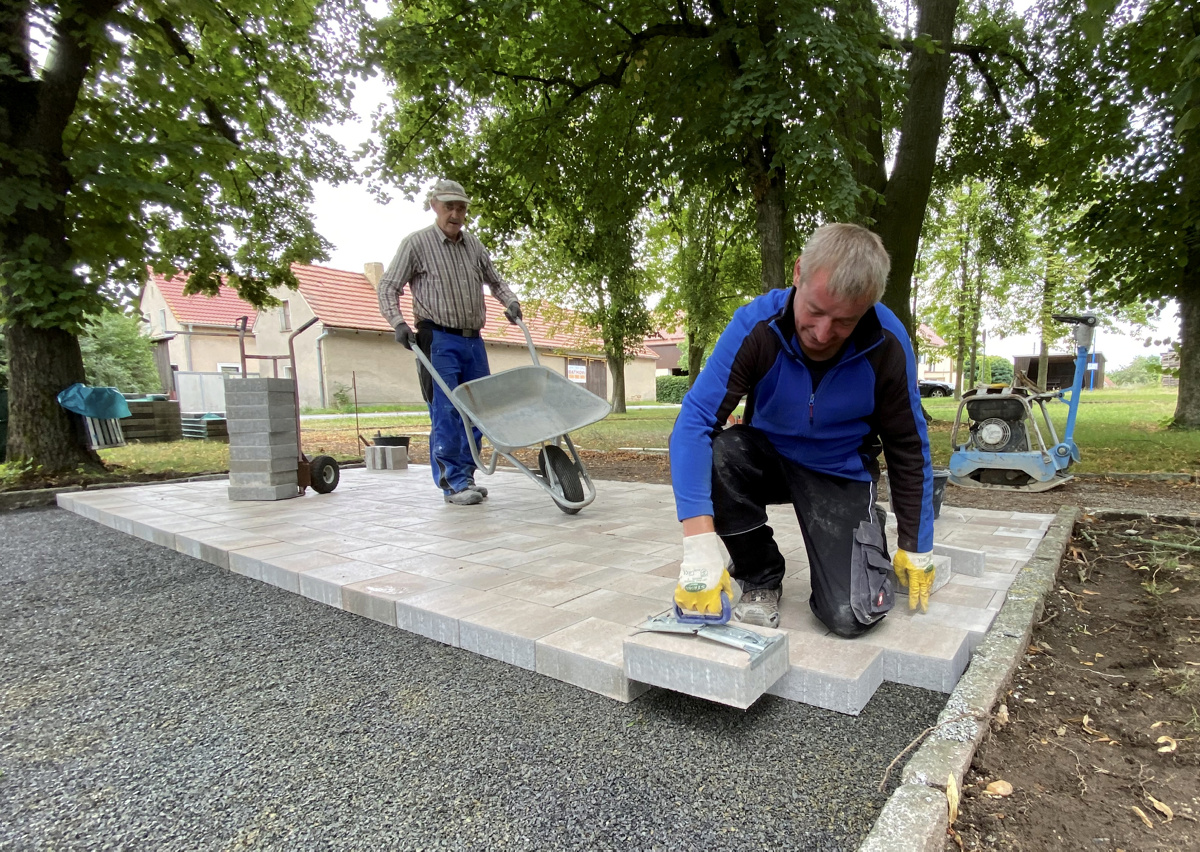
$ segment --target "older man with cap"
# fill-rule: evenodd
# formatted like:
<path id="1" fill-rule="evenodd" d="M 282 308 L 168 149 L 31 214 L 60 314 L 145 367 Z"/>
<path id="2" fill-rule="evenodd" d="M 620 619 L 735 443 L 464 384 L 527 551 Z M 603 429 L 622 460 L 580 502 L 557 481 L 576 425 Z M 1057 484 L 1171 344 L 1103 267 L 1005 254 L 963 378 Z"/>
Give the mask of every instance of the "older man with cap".
<path id="1" fill-rule="evenodd" d="M 486 318 L 483 297 L 483 284 L 505 307 L 505 315 L 511 323 L 522 316 L 519 302 L 508 284 L 500 277 L 479 240 L 463 228 L 470 200 L 459 182 L 440 179 L 427 198 L 436 218 L 435 224 L 406 236 L 378 286 L 381 315 L 393 326 L 397 342 L 409 350 L 416 343 L 449 388 L 490 374 L 481 330 Z M 443 491 L 445 502 L 456 505 L 475 505 L 487 497 L 487 489 L 474 483 L 475 466 L 462 420 L 439 386 L 419 367 L 422 392 L 431 414 L 430 457 L 433 480 Z M 398 301 L 406 286 L 411 287 L 416 332 L 409 326 L 401 312 Z"/>

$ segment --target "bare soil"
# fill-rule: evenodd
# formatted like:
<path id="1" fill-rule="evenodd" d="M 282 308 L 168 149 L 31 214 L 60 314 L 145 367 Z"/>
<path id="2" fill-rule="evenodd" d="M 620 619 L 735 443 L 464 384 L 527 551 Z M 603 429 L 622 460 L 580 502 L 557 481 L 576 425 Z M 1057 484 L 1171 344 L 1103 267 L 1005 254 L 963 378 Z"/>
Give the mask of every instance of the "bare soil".
<path id="1" fill-rule="evenodd" d="M 1086 516 L 1078 526 L 1028 650 L 987 739 L 979 749 L 963 785 L 959 816 L 945 848 L 1000 850 L 1090 849 L 1103 850 L 1183 850 L 1200 846 L 1200 600 L 1200 531 L 1193 525 L 1104 520 Z M 1012 785 L 1010 795 L 988 794 L 997 781 Z"/>

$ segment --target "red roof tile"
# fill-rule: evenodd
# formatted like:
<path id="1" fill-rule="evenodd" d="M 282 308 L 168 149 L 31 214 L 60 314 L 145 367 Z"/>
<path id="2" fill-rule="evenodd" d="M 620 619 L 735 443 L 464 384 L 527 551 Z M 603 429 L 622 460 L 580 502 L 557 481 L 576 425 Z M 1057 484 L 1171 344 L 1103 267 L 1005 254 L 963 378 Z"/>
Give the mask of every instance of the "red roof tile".
<path id="1" fill-rule="evenodd" d="M 924 323 L 920 323 L 918 327 L 918 335 L 928 344 L 933 347 L 943 347 L 947 345 L 946 341 L 930 326 Z"/>
<path id="2" fill-rule="evenodd" d="M 248 316 L 248 328 L 252 328 L 256 317 L 256 309 L 240 298 L 232 288 L 222 287 L 216 297 L 197 294 L 184 296 L 186 278 L 179 276 L 170 279 L 158 274 L 152 274 L 150 280 L 159 290 L 176 319 L 182 324 L 233 326 L 238 318 Z"/>
<path id="3" fill-rule="evenodd" d="M 379 312 L 377 292 L 364 274 L 321 267 L 295 264 L 291 267 L 299 282 L 299 291 L 320 321 L 330 327 L 390 332 L 391 328 Z M 531 305 L 523 304 L 524 319 L 536 347 L 577 352 L 603 353 L 603 342 L 586 330 L 572 333 L 567 327 L 573 317 L 572 312 L 558 308 L 553 309 L 554 318 L 535 313 Z M 505 319 L 503 305 L 489 296 L 485 301 L 487 318 L 482 335 L 486 341 L 524 346 L 523 336 L 518 328 Z M 411 320 L 413 313 L 410 293 L 406 291 L 400 301 L 402 312 Z M 637 356 L 649 358 L 658 357 L 643 346 Z"/>

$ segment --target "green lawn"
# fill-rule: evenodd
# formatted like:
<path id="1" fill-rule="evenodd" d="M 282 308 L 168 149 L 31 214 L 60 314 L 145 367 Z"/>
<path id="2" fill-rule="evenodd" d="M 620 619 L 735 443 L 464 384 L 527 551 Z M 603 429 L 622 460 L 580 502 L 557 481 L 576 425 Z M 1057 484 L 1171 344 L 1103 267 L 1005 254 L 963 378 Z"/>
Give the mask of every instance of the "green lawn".
<path id="1" fill-rule="evenodd" d="M 1173 414 L 1177 394 L 1168 390 L 1106 390 L 1084 393 L 1077 420 L 1076 439 L 1083 457 L 1079 472 L 1200 472 L 1200 432 L 1176 432 L 1162 426 Z M 167 444 L 137 444 L 101 452 L 106 461 L 133 471 L 195 473 L 226 470 L 228 461 L 228 446 L 217 442 L 184 441 Z M 625 414 L 614 414 L 600 422 L 571 434 L 579 447 L 592 450 L 614 450 L 621 447 L 665 448 L 677 414 L 677 408 L 636 409 Z M 306 453 L 327 452 L 342 461 L 361 457 L 352 416 L 303 423 Z M 928 399 L 925 407 L 933 419 L 930 434 L 935 464 L 945 466 L 950 454 L 950 431 L 958 404 L 953 399 Z M 429 430 L 429 417 L 388 417 L 360 413 L 359 422 L 361 433 L 369 438 L 373 433 L 418 435 Z M 1068 406 L 1056 402 L 1051 408 L 1052 418 L 1061 434 Z"/>

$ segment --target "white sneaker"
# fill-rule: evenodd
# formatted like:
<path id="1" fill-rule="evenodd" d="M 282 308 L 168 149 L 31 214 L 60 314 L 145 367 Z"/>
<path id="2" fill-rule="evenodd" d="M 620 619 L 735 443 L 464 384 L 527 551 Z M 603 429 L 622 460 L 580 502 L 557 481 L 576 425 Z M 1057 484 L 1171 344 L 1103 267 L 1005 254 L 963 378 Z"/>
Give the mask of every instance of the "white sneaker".
<path id="1" fill-rule="evenodd" d="M 734 608 L 732 619 L 745 624 L 775 628 L 779 626 L 780 619 L 779 610 L 779 602 L 781 598 L 781 588 L 774 589 L 757 589 L 744 592 L 740 601 Z"/>

